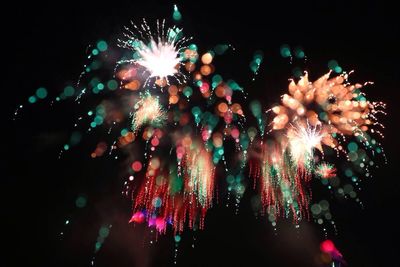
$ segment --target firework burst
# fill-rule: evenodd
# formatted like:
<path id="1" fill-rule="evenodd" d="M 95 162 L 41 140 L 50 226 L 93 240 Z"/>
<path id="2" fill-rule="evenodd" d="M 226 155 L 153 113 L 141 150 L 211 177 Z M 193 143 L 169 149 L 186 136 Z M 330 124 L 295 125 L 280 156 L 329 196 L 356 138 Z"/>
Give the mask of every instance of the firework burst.
<path id="1" fill-rule="evenodd" d="M 162 233 L 166 231 L 167 224 L 171 224 L 176 232 L 183 231 L 186 221 L 188 221 L 189 228 L 193 228 L 197 225 L 201 230 L 204 226 L 204 220 L 207 210 L 211 207 L 214 193 L 214 167 L 211 155 L 204 147 L 202 142 L 194 142 L 191 137 L 186 136 L 178 140 L 176 148 L 177 160 L 176 165 L 169 161 L 170 167 L 167 162 L 155 156 L 150 162 L 145 175 L 144 180 L 136 194 L 133 207 L 134 211 L 130 222 L 143 222 L 145 216 L 150 226 L 155 226 L 158 231 Z"/>
<path id="2" fill-rule="evenodd" d="M 306 126 L 296 122 L 296 126 L 291 125 L 287 132 L 287 137 L 289 142 L 291 155 L 291 156 L 295 163 L 301 164 L 307 161 L 312 161 L 314 153 L 313 152 L 315 148 L 322 152 L 321 141 L 323 137 L 323 134 L 319 128 L 319 127 L 310 126 L 307 121 Z"/>
<path id="3" fill-rule="evenodd" d="M 316 175 L 317 175 L 322 178 L 327 179 L 331 178 L 336 176 L 336 168 L 331 164 L 323 162 L 323 163 L 318 164 L 315 170 Z"/>
<path id="4" fill-rule="evenodd" d="M 210 50 L 199 57 L 197 53 L 197 48 L 196 44 L 190 44 L 182 53 L 183 58 L 188 61 L 184 64 L 187 72 L 191 74 L 182 81 L 171 79 L 172 84 L 167 84 L 166 89 L 159 94 L 160 98 L 168 97 L 168 107 L 163 107 L 160 99 L 151 95 L 134 65 L 144 65 L 138 62 L 132 62 L 133 66 L 121 68 L 116 75 L 121 79 L 121 87 L 135 94 L 139 94 L 138 100 L 132 113 L 132 129 L 135 135 L 146 125 L 142 137 L 147 143 L 142 166 L 148 166 L 146 171 L 142 172 L 138 169 L 134 175 L 138 178 L 128 186 L 126 193 L 132 189 L 133 201 L 133 213 L 131 222 L 147 222 L 149 226 L 157 228 L 158 232 L 164 233 L 170 223 L 175 232 L 183 231 L 184 227 L 203 229 L 206 212 L 212 206 L 216 184 L 214 176 L 215 169 L 220 162 L 224 164 L 226 172 L 233 173 L 238 177 L 243 177 L 242 172 L 245 167 L 244 150 L 249 145 L 243 146 L 245 138 L 240 133 L 245 119 L 241 104 L 233 101 L 234 91 L 244 91 L 234 80 L 224 81 L 220 75 L 214 74 L 215 68 L 212 63 L 216 54 L 221 54 L 230 46 L 224 45 L 215 46 L 216 52 Z M 241 152 L 240 167 L 232 171 L 228 168 L 225 156 L 224 140 L 231 137 L 235 143 L 235 150 Z M 244 188 L 239 180 L 233 189 L 240 188 L 243 195 Z M 192 96 L 197 96 L 195 103 L 191 102 Z M 196 66 L 198 58 L 202 65 Z M 143 29 L 150 30 L 144 24 Z M 141 138 L 129 138 L 133 141 Z M 127 144 L 125 136 L 122 141 Z M 153 160 L 160 164 L 152 164 Z M 157 62 L 162 59 L 156 58 Z"/>
<path id="5" fill-rule="evenodd" d="M 330 79 L 330 72 L 317 79 L 315 82 L 309 82 L 307 73 L 299 80 L 297 84 L 292 80 L 289 85 L 289 94 L 284 94 L 282 98 L 282 105 L 276 106 L 271 109 L 275 116 L 272 122 L 272 130 L 280 130 L 285 128 L 287 124 L 299 120 L 307 120 L 313 126 L 320 125 L 325 134 L 321 141 L 325 145 L 338 150 L 342 150 L 339 137 L 350 136 L 359 137 L 366 147 L 371 145 L 368 141 L 367 132 L 376 133 L 383 137 L 379 129 L 384 127 L 379 123 L 376 115 L 380 113 L 385 114 L 384 110 L 385 104 L 381 102 L 371 102 L 366 100 L 365 95 L 359 90 L 370 82 L 363 84 L 351 84 L 347 82 L 349 74 L 343 74 Z M 316 105 L 317 109 L 312 107 Z"/>
<path id="6" fill-rule="evenodd" d="M 313 82 L 309 82 L 307 73 L 296 83 L 292 80 L 289 85 L 289 94 L 282 95 L 282 104 L 272 108 L 266 112 L 272 112 L 274 116 L 270 124 L 272 128 L 267 132 L 274 134 L 274 145 L 261 145 L 262 153 L 258 155 L 255 163 L 251 162 L 251 175 L 258 179 L 261 192 L 261 200 L 265 209 L 276 218 L 282 214 L 287 217 L 291 213 L 296 220 L 308 216 L 308 209 L 311 192 L 309 186 L 313 174 L 325 179 L 336 177 L 336 170 L 333 165 L 324 162 L 316 165 L 324 156 L 324 147 L 335 149 L 338 153 L 343 152 L 348 160 L 353 162 L 357 168 L 364 167 L 368 177 L 369 173 L 368 168 L 365 163 L 367 156 L 365 150 L 359 150 L 357 144 L 353 142 L 348 144 L 349 153 L 343 148 L 347 137 L 352 137 L 370 151 L 379 153 L 383 151 L 379 143 L 370 136 L 375 133 L 383 137 L 378 128 L 384 127 L 377 121 L 377 114 L 384 113 L 385 103 L 367 101 L 365 95 L 359 90 L 364 86 L 360 84 L 351 85 L 347 80 L 349 75 L 345 73 L 330 79 L 330 72 Z M 316 151 L 320 151 L 320 155 L 315 155 Z M 260 122 L 261 117 L 255 115 Z M 265 127 L 261 124 L 260 131 Z M 349 169 L 346 173 L 352 173 Z M 370 162 L 371 167 L 374 162 Z"/>
<path id="7" fill-rule="evenodd" d="M 192 38 L 183 38 L 182 29 L 175 27 L 165 29 L 165 21 L 163 20 L 161 24 L 157 21 L 156 33 L 153 33 L 144 19 L 142 24 L 138 26 L 131 21 L 132 28 L 125 27 L 124 39 L 119 39 L 119 46 L 131 50 L 135 52 L 133 59 L 121 59 L 116 65 L 129 64 L 138 65 L 142 67 L 148 72 L 148 76 L 144 84 L 146 85 L 151 81 L 162 87 L 170 84 L 169 78 L 174 77 L 179 82 L 186 79 L 185 75 L 180 70 L 181 64 L 186 60 L 182 53 L 186 48 L 185 43 Z"/>
<path id="8" fill-rule="evenodd" d="M 135 105 L 135 111 L 133 112 L 132 125 L 132 129 L 135 133 L 140 130 L 141 127 L 146 124 L 150 125 L 154 127 L 161 127 L 165 122 L 166 118 L 166 113 L 160 103 L 158 97 L 152 96 L 149 92 L 145 92 L 145 93 L 141 95 L 141 99 Z"/>

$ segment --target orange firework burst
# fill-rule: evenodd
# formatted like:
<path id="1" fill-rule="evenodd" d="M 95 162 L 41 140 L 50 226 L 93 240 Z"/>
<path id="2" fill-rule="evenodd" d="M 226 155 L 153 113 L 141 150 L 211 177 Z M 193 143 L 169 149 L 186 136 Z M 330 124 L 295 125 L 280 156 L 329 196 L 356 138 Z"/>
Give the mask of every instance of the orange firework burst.
<path id="1" fill-rule="evenodd" d="M 377 120 L 376 113 L 384 113 L 385 104 L 381 102 L 371 102 L 366 100 L 363 93 L 359 91 L 366 84 L 351 84 L 347 82 L 349 74 L 343 74 L 329 79 L 331 71 L 313 82 L 309 82 L 307 73 L 296 83 L 292 80 L 289 85 L 289 94 L 284 94 L 282 98 L 282 105 L 276 106 L 271 109 L 275 116 L 272 122 L 272 130 L 277 130 L 284 129 L 288 123 L 299 120 L 302 121 L 306 120 L 313 126 L 321 125 L 323 131 L 327 133 L 321 140 L 323 144 L 339 150 L 342 149 L 337 139 L 333 138 L 333 134 L 337 134 L 343 136 L 348 135 L 361 136 L 364 142 L 368 145 L 365 135 L 366 131 L 381 133 L 372 127 L 376 126 L 383 127 Z M 317 103 L 317 108 L 311 109 Z"/>
<path id="2" fill-rule="evenodd" d="M 318 150 L 324 158 L 324 145 L 343 152 L 350 159 L 341 142 L 346 140 L 346 136 L 354 137 L 373 153 L 377 141 L 371 141 L 370 133 L 377 133 L 381 135 L 377 127 L 383 127 L 377 120 L 376 114 L 384 112 L 385 104 L 378 102 L 371 102 L 366 100 L 365 96 L 360 90 L 365 84 L 351 84 L 347 82 L 348 74 L 343 74 L 330 79 L 330 72 L 313 82 L 309 82 L 307 73 L 296 83 L 292 80 L 289 85 L 289 93 L 282 96 L 281 105 L 276 106 L 267 111 L 274 114 L 269 133 L 274 132 L 275 139 L 272 145 L 261 145 L 262 152 L 251 166 L 251 173 L 259 182 L 262 202 L 268 213 L 273 214 L 275 218 L 283 214 L 287 217 L 290 213 L 296 221 L 302 217 L 307 216 L 308 202 L 311 196 L 309 186 L 309 182 L 314 174 L 326 179 L 336 176 L 336 170 L 333 165 L 322 163 L 316 167 L 316 163 L 321 159 L 314 153 Z M 358 147 L 350 142 L 351 152 Z"/>

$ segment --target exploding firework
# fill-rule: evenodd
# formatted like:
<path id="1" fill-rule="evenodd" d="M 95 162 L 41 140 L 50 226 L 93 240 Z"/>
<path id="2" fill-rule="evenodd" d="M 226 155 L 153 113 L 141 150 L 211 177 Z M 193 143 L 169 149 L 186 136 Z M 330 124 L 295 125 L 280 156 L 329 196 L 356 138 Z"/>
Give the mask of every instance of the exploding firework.
<path id="1" fill-rule="evenodd" d="M 282 105 L 276 106 L 266 112 L 275 114 L 271 122 L 272 128 L 267 132 L 274 134 L 275 140 L 280 144 L 270 145 L 262 145 L 262 153 L 257 157 L 256 162 L 251 165 L 252 169 L 251 174 L 259 180 L 262 204 L 267 211 L 277 217 L 283 214 L 287 217 L 290 212 L 296 220 L 308 215 L 307 213 L 309 202 L 311 198 L 309 184 L 313 174 L 326 179 L 336 176 L 336 170 L 333 165 L 326 163 L 317 164 L 324 156 L 324 149 L 334 149 L 345 154 L 348 160 L 355 163 L 357 168 L 362 167 L 366 168 L 366 175 L 369 175 L 365 162 L 367 158 L 365 150 L 358 150 L 358 145 L 352 141 L 348 146 L 349 154 L 344 150 L 343 145 L 347 135 L 353 138 L 373 152 L 382 152 L 381 145 L 369 135 L 377 132 L 382 137 L 378 127 L 384 127 L 378 122 L 376 114 L 384 113 L 385 104 L 378 102 L 371 102 L 366 100 L 365 95 L 359 90 L 364 86 L 360 84 L 351 85 L 347 82 L 348 74 L 344 74 L 329 79 L 330 73 L 323 76 L 313 83 L 308 81 L 307 73 L 296 83 L 292 80 L 289 85 L 289 94 L 282 95 Z M 262 123 L 264 121 L 260 111 L 253 105 L 251 110 L 261 124 L 259 127 L 262 132 L 265 127 Z M 354 172 L 347 170 L 348 175 Z M 348 188 L 352 188 L 349 184 Z"/>
<path id="2" fill-rule="evenodd" d="M 182 52 L 186 49 L 185 43 L 191 38 L 183 38 L 182 29 L 175 27 L 165 29 L 165 20 L 161 24 L 157 21 L 156 33 L 152 32 L 145 19 L 142 24 L 138 26 L 132 22 L 132 28 L 126 27 L 125 26 L 124 39 L 118 39 L 120 47 L 135 51 L 134 58 L 132 59 L 123 59 L 116 63 L 117 65 L 128 64 L 138 65 L 144 68 L 148 75 L 145 85 L 151 80 L 156 84 L 162 87 L 170 83 L 169 79 L 174 76 L 179 82 L 185 79 L 185 75 L 179 70 L 184 61 L 187 60 Z"/>
<path id="3" fill-rule="evenodd" d="M 290 153 L 293 160 L 296 164 L 301 165 L 308 161 L 312 163 L 314 155 L 313 151 L 316 148 L 322 152 L 321 141 L 323 137 L 323 133 L 316 127 L 310 126 L 307 121 L 307 125 L 302 125 L 298 122 L 296 126 L 291 126 L 287 131 L 287 138 L 289 143 L 290 149 Z"/>
<path id="4" fill-rule="evenodd" d="M 312 179 L 313 169 L 315 164 L 314 153 L 316 149 L 322 152 L 321 141 L 323 134 L 318 127 L 311 126 L 307 123 L 296 122 L 288 127 L 285 135 L 277 137 L 277 140 L 269 140 L 261 145 L 262 152 L 257 157 L 256 163 L 251 162 L 251 171 L 250 175 L 258 179 L 261 192 L 261 201 L 264 209 L 275 218 L 284 217 L 292 217 L 297 222 L 304 218 L 308 218 L 308 213 L 310 197 L 309 183 Z"/>
<path id="5" fill-rule="evenodd" d="M 320 177 L 326 179 L 328 179 L 336 176 L 336 168 L 334 168 L 334 165 L 327 163 L 324 162 L 320 164 L 316 167 L 315 173 Z"/>
<path id="6" fill-rule="evenodd" d="M 122 87 L 134 95 L 140 93 L 132 114 L 132 130 L 134 135 L 139 137 L 139 132 L 143 130 L 142 140 L 146 142 L 145 158 L 140 161 L 140 166 L 148 166 L 142 169 L 136 168 L 134 181 L 130 182 L 125 191 L 127 195 L 131 192 L 133 196 L 133 213 L 131 222 L 147 222 L 151 227 L 155 227 L 160 233 L 164 233 L 170 223 L 175 232 L 183 231 L 186 224 L 189 228 L 203 228 L 206 212 L 212 206 L 215 188 L 214 174 L 217 166 L 222 163 L 226 172 L 237 177 L 229 190 L 241 195 L 245 191 L 242 182 L 248 144 L 243 126 L 245 118 L 241 104 L 235 101 L 233 96 L 235 91 L 243 92 L 243 88 L 232 80 L 225 81 L 221 75 L 215 73 L 213 62 L 215 56 L 223 54 L 230 46 L 219 44 L 199 57 L 196 44 L 178 48 L 177 43 L 182 30 L 174 28 L 170 30 L 175 33 L 163 33 L 164 25 L 157 25 L 158 35 L 165 36 L 157 40 L 167 39 L 171 34 L 176 38 L 162 43 L 179 51 L 179 66 L 183 64 L 188 74 L 184 79 L 168 79 L 169 76 L 179 77 L 178 68 L 170 69 L 170 75 L 151 75 L 147 78 L 157 77 L 155 84 L 166 87 L 156 98 L 148 92 L 146 77 L 141 77 L 138 72 L 140 67 L 146 67 L 146 72 L 151 72 L 149 65 L 152 61 L 144 63 L 149 57 L 141 55 L 137 49 L 139 59 L 132 61 L 121 60 L 118 65 L 122 67 L 116 70 Z M 223 142 L 230 139 L 234 141 L 238 156 L 234 160 L 240 163 L 238 168 L 229 168 L 225 157 L 226 149 Z M 140 27 L 133 26 L 141 35 L 153 40 L 153 45 L 157 44 L 145 22 Z M 126 132 L 118 144 L 126 144 L 141 140 Z M 142 47 L 148 53 L 155 52 L 136 40 L 136 47 Z M 168 98 L 168 106 L 163 106 L 161 99 Z M 158 64 L 166 58 L 153 58 Z M 123 46 L 135 50 L 126 41 Z M 129 39 L 133 39 L 132 30 L 129 35 L 124 35 Z M 170 56 L 171 62 L 178 58 Z M 126 67 L 123 63 L 131 63 Z M 197 66 L 198 58 L 201 65 Z M 176 62 L 170 65 L 177 66 Z M 193 97 L 197 102 L 192 102 Z"/>
<path id="7" fill-rule="evenodd" d="M 288 123 L 298 120 L 306 120 L 313 126 L 321 125 L 323 131 L 327 132 L 321 140 L 323 144 L 338 150 L 342 150 L 340 143 L 339 137 L 350 136 L 359 137 L 366 146 L 371 145 L 368 141 L 367 132 L 382 134 L 376 127 L 384 127 L 378 121 L 376 115 L 380 113 L 384 114 L 385 103 L 379 102 L 371 102 L 366 100 L 365 95 L 359 90 L 364 86 L 360 84 L 349 84 L 347 81 L 349 74 L 343 74 L 329 79 L 330 72 L 313 82 L 309 82 L 307 73 L 301 78 L 297 84 L 292 80 L 289 85 L 289 91 L 290 95 L 284 94 L 282 98 L 282 105 L 276 106 L 271 109 L 275 116 L 272 122 L 272 129 L 277 130 L 284 129 Z M 312 108 L 316 103 L 318 108 Z"/>
<path id="8" fill-rule="evenodd" d="M 132 125 L 132 130 L 136 133 L 143 125 L 147 124 L 157 128 L 161 127 L 165 122 L 166 118 L 166 113 L 160 103 L 158 97 L 153 97 L 149 92 L 145 92 L 141 97 L 141 100 L 135 104 L 135 111 L 133 112 Z"/>
<path id="9" fill-rule="evenodd" d="M 190 105 L 190 97 L 195 93 L 189 85 L 170 85 L 167 91 L 169 95 L 169 107 L 166 113 L 167 118 L 160 123 L 151 119 L 139 124 L 147 124 L 143 136 L 152 145 L 150 151 L 145 153 L 150 158 L 146 172 L 140 180 L 139 189 L 133 192 L 133 213 L 132 222 L 142 221 L 137 219 L 144 216 L 149 225 L 156 227 L 159 232 L 165 233 L 168 223 L 172 225 L 175 232 L 181 232 L 186 224 L 191 228 L 203 228 L 206 212 L 212 206 L 215 188 L 214 174 L 216 166 L 222 161 L 226 171 L 241 178 L 245 166 L 244 157 L 247 146 L 246 139 L 240 132 L 244 115 L 240 103 L 232 103 L 233 90 L 240 90 L 239 86 L 233 81 L 224 82 L 219 75 L 214 76 L 215 90 L 204 85 L 212 83 L 206 78 L 209 73 L 201 74 L 195 71 L 193 74 L 195 85 L 199 87 L 198 91 L 207 102 L 216 97 L 220 99 L 210 110 Z M 137 108 L 133 112 L 133 118 L 146 118 L 137 114 L 142 108 L 145 116 L 155 112 L 157 120 L 161 119 L 159 101 L 147 94 L 142 97 Z M 232 138 L 235 143 L 235 148 L 239 153 L 240 168 L 233 170 L 228 169 L 225 157 L 224 139 Z M 238 189 L 243 194 L 239 179 L 234 189 Z M 144 103 L 150 101 L 151 112 L 146 109 Z M 210 65 L 211 60 L 206 57 L 201 58 Z M 165 151 L 170 151 L 169 155 L 165 156 Z M 155 178 L 153 173 L 163 173 L 163 175 L 157 174 Z M 176 152 L 173 158 L 172 150 Z M 156 159 L 157 164 L 151 163 Z M 197 129 L 197 134 L 193 129 Z"/>

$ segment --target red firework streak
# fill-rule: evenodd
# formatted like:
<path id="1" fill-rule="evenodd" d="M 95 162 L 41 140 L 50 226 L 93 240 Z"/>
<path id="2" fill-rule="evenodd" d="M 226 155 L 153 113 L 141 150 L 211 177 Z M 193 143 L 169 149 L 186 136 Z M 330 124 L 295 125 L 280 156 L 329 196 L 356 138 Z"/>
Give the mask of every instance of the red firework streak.
<path id="1" fill-rule="evenodd" d="M 201 142 L 196 143 L 188 142 L 184 143 L 189 139 L 184 138 L 177 145 L 176 151 L 178 160 L 177 167 L 177 174 L 175 178 L 169 171 L 162 170 L 159 164 L 151 164 L 160 160 L 156 159 L 150 160 L 145 177 L 146 181 L 141 185 L 135 198 L 133 209 L 134 213 L 130 221 L 139 222 L 136 218 L 140 218 L 138 212 L 143 212 L 150 226 L 155 226 L 160 233 L 165 233 L 168 223 L 172 224 L 175 232 L 183 232 L 187 219 L 189 228 L 193 230 L 198 220 L 200 229 L 204 229 L 204 219 L 207 211 L 211 206 L 214 193 L 214 167 L 212 160 L 211 153 L 204 148 Z"/>
<path id="2" fill-rule="evenodd" d="M 266 211 L 270 214 L 274 214 L 275 218 L 292 216 L 294 221 L 297 222 L 304 217 L 308 218 L 309 214 L 308 209 L 311 192 L 309 188 L 309 183 L 312 177 L 305 164 L 308 161 L 293 162 L 290 157 L 290 152 L 284 142 L 280 143 L 275 141 L 262 144 L 262 150 L 258 157 L 250 161 L 250 176 L 254 178 L 254 188 L 258 183 L 260 192 L 262 205 L 263 207 L 262 212 Z"/>

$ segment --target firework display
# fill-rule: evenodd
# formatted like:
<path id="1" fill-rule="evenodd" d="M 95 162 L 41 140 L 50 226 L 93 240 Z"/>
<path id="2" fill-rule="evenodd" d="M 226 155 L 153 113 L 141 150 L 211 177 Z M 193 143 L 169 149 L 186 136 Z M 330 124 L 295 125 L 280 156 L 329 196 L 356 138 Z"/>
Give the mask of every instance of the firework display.
<path id="1" fill-rule="evenodd" d="M 77 118 L 69 141 L 64 145 L 60 155 L 79 143 L 83 136 L 80 127 L 91 133 L 105 127 L 108 141 L 99 141 L 89 155 L 93 158 L 109 156 L 115 159 L 123 158 L 127 164 L 123 195 L 132 199 L 131 224 L 144 224 L 160 233 L 166 233 L 170 227 L 175 235 L 187 229 L 204 229 L 207 211 L 216 204 L 218 196 L 224 196 L 227 203 L 234 197 L 236 208 L 249 184 L 253 183 L 260 205 L 257 211 L 266 216 L 274 226 L 279 218 L 290 218 L 296 225 L 302 220 L 314 220 L 320 224 L 332 220 L 328 201 L 313 199 L 311 184 L 316 179 L 336 194 L 347 195 L 359 202 L 355 188 L 362 175 L 369 176 L 375 154 L 385 154 L 378 140 L 384 138 L 378 116 L 384 113 L 385 103 L 368 101 L 362 89 L 372 82 L 351 84 L 350 73 L 333 74 L 329 72 L 312 82 L 307 72 L 291 80 L 278 105 L 266 108 L 257 101 L 250 101 L 248 113 L 245 89 L 231 77 L 223 78 L 214 61 L 233 49 L 229 44 L 221 44 L 205 49 L 199 48 L 191 37 L 185 37 L 183 29 L 169 25 L 165 20 L 151 24 L 145 20 L 138 24 L 133 23 L 125 28 L 115 47 L 101 39 L 91 51 L 77 85 L 69 85 L 51 103 L 73 98 L 79 105 L 91 96 L 95 96 L 98 104 Z M 261 51 L 256 51 L 250 64 L 254 82 L 265 56 Z M 41 88 L 28 100 L 32 104 L 47 97 L 47 89 Z M 290 48 L 285 45 L 281 47 L 281 56 L 292 58 Z M 182 15 L 174 5 L 173 20 L 180 23 Z M 305 59 L 304 51 L 297 47 L 293 54 L 300 59 Z M 253 126 L 247 113 L 252 114 L 256 121 Z M 333 163 L 337 157 L 344 163 L 338 166 Z M 344 174 L 347 180 L 337 178 Z M 24 107 L 20 105 L 14 115 Z M 110 227 L 104 228 L 107 236 Z"/>

